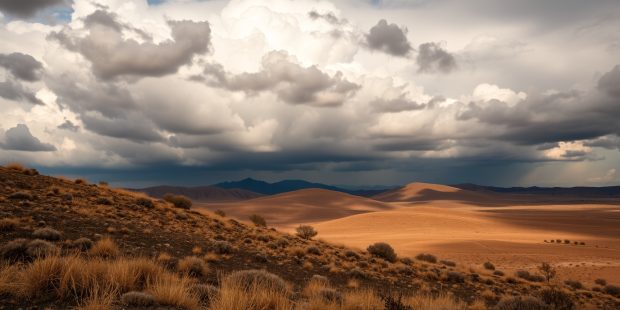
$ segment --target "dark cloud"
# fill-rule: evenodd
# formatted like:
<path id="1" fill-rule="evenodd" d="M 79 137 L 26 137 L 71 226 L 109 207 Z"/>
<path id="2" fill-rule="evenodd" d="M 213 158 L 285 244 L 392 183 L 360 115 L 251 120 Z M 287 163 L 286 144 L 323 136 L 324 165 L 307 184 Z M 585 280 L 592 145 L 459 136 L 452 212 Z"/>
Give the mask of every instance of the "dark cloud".
<path id="1" fill-rule="evenodd" d="M 439 150 L 446 149 L 455 144 L 438 138 L 421 138 L 411 137 L 409 138 L 403 138 L 381 139 L 382 140 L 373 146 L 375 150 L 392 152 L 393 151 L 399 152 L 402 151 L 420 151 Z"/>
<path id="2" fill-rule="evenodd" d="M 620 65 L 616 65 L 612 70 L 606 73 L 599 79 L 598 83 L 598 87 L 601 91 L 605 92 L 611 96 L 615 97 L 620 98 Z"/>
<path id="3" fill-rule="evenodd" d="M 14 76 L 19 79 L 27 81 L 36 81 L 40 79 L 40 73 L 43 67 L 42 64 L 33 57 L 29 55 L 21 53 L 13 53 L 9 54 L 0 54 L 0 67 L 4 67 L 6 69 Z"/>
<path id="4" fill-rule="evenodd" d="M 424 109 L 426 106 L 426 104 L 414 101 L 407 99 L 404 95 L 397 98 L 388 100 L 381 98 L 374 100 L 371 104 L 374 110 L 384 112 L 399 112 L 403 111 Z"/>
<path id="5" fill-rule="evenodd" d="M 119 29 L 123 27 L 112 14 L 99 10 L 87 17 L 85 21 L 89 34 L 85 37 L 74 37 L 64 31 L 52 33 L 49 37 L 58 41 L 67 49 L 81 53 L 92 65 L 93 73 L 101 79 L 108 80 L 120 76 L 162 76 L 174 73 L 182 66 L 191 62 L 195 55 L 206 53 L 209 49 L 211 36 L 209 22 L 179 21 L 169 21 L 172 39 L 156 44 L 152 42 L 140 43 L 131 39 L 124 39 L 122 33 Z"/>
<path id="6" fill-rule="evenodd" d="M 208 65 L 205 69 L 203 77 L 208 84 L 217 87 L 222 87 L 235 91 L 243 91 L 250 94 L 265 91 L 273 91 L 282 101 L 293 104 L 307 104 L 319 106 L 340 106 L 345 100 L 354 95 L 360 86 L 345 79 L 340 72 L 330 76 L 314 66 L 305 68 L 298 64 L 285 52 L 278 51 L 270 53 L 263 57 L 261 71 L 254 73 L 244 73 L 236 75 L 226 72 L 221 65 Z"/>
<path id="7" fill-rule="evenodd" d="M 162 136 L 156 131 L 157 127 L 149 120 L 138 113 L 128 113 L 121 117 L 115 118 L 108 118 L 96 113 L 85 113 L 87 114 L 82 114 L 81 119 L 86 129 L 105 136 L 125 139 L 136 142 L 160 142 L 164 140 Z"/>
<path id="8" fill-rule="evenodd" d="M 8 79 L 0 83 L 0 97 L 10 100 L 21 102 L 27 102 L 31 104 L 43 104 L 35 95 L 32 91 L 26 88 L 19 82 L 12 79 Z"/>
<path id="9" fill-rule="evenodd" d="M 382 19 L 374 26 L 370 29 L 369 33 L 365 35 L 366 40 L 366 44 L 370 49 L 383 51 L 384 52 L 396 56 L 407 56 L 412 49 L 411 45 L 406 36 L 407 28 L 402 28 L 395 24 L 388 24 L 386 20 Z"/>
<path id="10" fill-rule="evenodd" d="M 15 127 L 8 129 L 5 133 L 5 142 L 0 145 L 3 148 L 9 150 L 28 151 L 32 152 L 49 151 L 56 151 L 56 147 L 52 145 L 47 143 L 43 143 L 37 138 L 33 136 L 30 132 L 28 127 L 24 124 L 19 124 Z"/>
<path id="11" fill-rule="evenodd" d="M 52 6 L 61 4 L 65 2 L 65 0 L 2 0 L 0 3 L 0 10 L 9 14 L 12 15 L 23 18 L 28 18 L 32 17 L 39 11 Z"/>
<path id="12" fill-rule="evenodd" d="M 620 102 L 618 98 L 608 96 L 614 94 L 614 85 L 610 82 L 617 78 L 618 66 L 599 79 L 598 88 L 587 92 L 569 91 L 538 95 L 532 95 L 513 106 L 497 100 L 493 100 L 482 103 L 476 102 L 469 103 L 465 109 L 456 118 L 462 120 L 477 119 L 479 122 L 496 126 L 501 129 L 490 131 L 490 135 L 498 139 L 524 145 L 536 145 L 567 141 L 590 140 L 605 136 L 620 134 L 620 123 L 617 118 L 620 113 Z"/>
<path id="13" fill-rule="evenodd" d="M 420 44 L 416 61 L 418 65 L 418 72 L 424 72 L 429 73 L 433 72 L 448 73 L 457 68 L 457 64 L 454 56 L 442 48 L 440 44 L 432 42 Z"/>
<path id="14" fill-rule="evenodd" d="M 609 135 L 611 136 L 598 137 L 600 138 L 585 141 L 584 144 L 585 146 L 594 147 L 599 147 L 611 150 L 618 149 L 620 150 L 620 136 L 616 135 L 617 136 Z"/>
<path id="15" fill-rule="evenodd" d="M 345 19 L 341 19 L 339 18 L 332 12 L 323 13 L 323 14 L 313 10 L 308 13 L 308 15 L 311 19 L 315 20 L 319 20 L 320 19 L 324 20 L 330 24 L 335 25 L 339 25 L 346 24 L 348 21 Z"/>
<path id="16" fill-rule="evenodd" d="M 71 131 L 76 132 L 79 130 L 79 126 L 78 126 L 74 124 L 69 120 L 65 120 L 65 122 L 57 126 L 58 129 L 67 130 Z"/>

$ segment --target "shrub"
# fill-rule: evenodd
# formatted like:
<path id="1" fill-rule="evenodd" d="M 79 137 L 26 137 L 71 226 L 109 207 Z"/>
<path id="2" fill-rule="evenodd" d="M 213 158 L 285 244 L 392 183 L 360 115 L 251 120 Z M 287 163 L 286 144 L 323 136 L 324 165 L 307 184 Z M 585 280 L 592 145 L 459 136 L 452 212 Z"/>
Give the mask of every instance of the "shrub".
<path id="1" fill-rule="evenodd" d="M 131 291 L 126 293 L 121 296 L 121 301 L 123 305 L 131 307 L 148 307 L 154 305 L 155 301 L 154 297 L 150 294 L 143 292 Z"/>
<path id="2" fill-rule="evenodd" d="M 288 287 L 283 279 L 276 275 L 263 270 L 243 270 L 241 271 L 236 271 L 231 273 L 225 280 L 228 284 L 247 292 L 252 292 L 253 289 L 258 288 L 269 288 L 275 292 L 285 293 L 288 292 Z"/>
<path id="3" fill-rule="evenodd" d="M 289 299 L 289 293 L 285 282 L 277 276 L 264 271 L 254 270 L 247 270 L 233 272 L 222 280 L 220 287 L 219 294 L 211 304 L 211 309 L 217 309 L 221 310 L 228 309 L 294 309 L 293 302 Z"/>
<path id="4" fill-rule="evenodd" d="M 190 276 L 199 277 L 206 276 L 208 273 L 208 268 L 206 263 L 201 259 L 195 256 L 189 256 L 182 259 L 178 262 L 178 267 L 177 267 L 179 271 L 186 274 Z"/>
<path id="5" fill-rule="evenodd" d="M 72 245 L 73 247 L 82 251 L 86 251 L 92 248 L 93 244 L 93 242 L 91 239 L 84 237 L 80 238 L 79 238 L 73 241 Z"/>
<path id="6" fill-rule="evenodd" d="M 544 262 L 538 267 L 539 270 L 543 275 L 547 281 L 549 283 L 551 279 L 555 277 L 556 275 L 556 271 L 554 267 L 551 264 Z"/>
<path id="7" fill-rule="evenodd" d="M 98 197 L 96 200 L 96 204 L 103 205 L 112 205 L 112 200 L 106 197 Z"/>
<path id="8" fill-rule="evenodd" d="M 176 195 L 168 193 L 163 196 L 164 200 L 169 202 L 173 204 L 176 208 L 189 209 L 190 209 L 192 205 L 192 201 L 188 198 L 182 195 Z"/>
<path id="9" fill-rule="evenodd" d="M 350 258 L 359 259 L 360 257 L 360 255 L 354 251 L 350 250 L 346 250 L 348 251 L 345 251 L 344 255 L 346 255 L 344 256 Z"/>
<path id="10" fill-rule="evenodd" d="M 8 196 L 9 199 L 20 200 L 30 200 L 32 199 L 32 195 L 26 192 L 21 191 L 19 192 L 15 192 Z"/>
<path id="11" fill-rule="evenodd" d="M 525 297 L 512 297 L 503 299 L 496 305 L 495 309 L 498 310 L 549 310 L 548 306 L 542 301 L 534 297 L 529 296 Z"/>
<path id="12" fill-rule="evenodd" d="M 220 209 L 218 209 L 214 211 L 215 214 L 221 217 L 226 217 L 226 213 L 222 210 Z"/>
<path id="13" fill-rule="evenodd" d="M 319 248 L 315 246 L 309 246 L 306 250 L 306 251 L 308 254 L 319 255 L 321 254 L 321 252 Z"/>
<path id="14" fill-rule="evenodd" d="M 556 239 L 556 243 L 562 243 L 562 240 L 560 239 Z"/>
<path id="15" fill-rule="evenodd" d="M 549 305 L 553 309 L 571 310 L 576 309 L 575 302 L 571 299 L 570 295 L 560 290 L 554 289 L 545 289 L 540 292 L 540 296 L 543 302 Z"/>
<path id="16" fill-rule="evenodd" d="M 435 255 L 424 253 L 420 253 L 415 257 L 417 260 L 424 261 L 431 263 L 436 263 L 437 261 L 437 259 Z"/>
<path id="17" fill-rule="evenodd" d="M 300 226 L 296 228 L 296 234 L 300 237 L 308 240 L 317 235 L 318 233 L 312 226 L 306 225 L 300 225 Z"/>
<path id="18" fill-rule="evenodd" d="M 493 275 L 499 276 L 503 276 L 505 275 L 504 272 L 503 272 L 499 270 L 495 270 L 493 273 Z"/>
<path id="19" fill-rule="evenodd" d="M 446 276 L 446 279 L 451 282 L 455 282 L 462 283 L 465 281 L 465 278 L 463 274 L 459 272 L 453 271 L 449 271 Z"/>
<path id="20" fill-rule="evenodd" d="M 0 232 L 6 232 L 15 230 L 19 222 L 17 219 L 13 219 L 5 218 L 0 220 Z"/>
<path id="21" fill-rule="evenodd" d="M 74 183 L 77 184 L 83 185 L 87 184 L 87 181 L 86 180 L 82 178 L 79 178 L 75 180 Z"/>
<path id="22" fill-rule="evenodd" d="M 208 303 L 215 299 L 219 292 L 219 289 L 215 286 L 208 284 L 203 284 L 199 283 L 192 286 L 192 291 L 199 299 L 205 303 Z"/>
<path id="23" fill-rule="evenodd" d="M 607 281 L 606 280 L 601 278 L 598 278 L 594 280 L 595 284 L 597 284 L 601 286 L 603 286 L 607 285 Z"/>
<path id="24" fill-rule="evenodd" d="M 456 265 L 456 263 L 452 261 L 445 260 L 441 260 L 440 263 L 447 266 L 451 267 L 455 267 Z"/>
<path id="25" fill-rule="evenodd" d="M 139 198 L 136 200 L 136 204 L 143 207 L 150 209 L 153 209 L 155 206 L 152 200 L 147 198 Z"/>
<path id="26" fill-rule="evenodd" d="M 383 242 L 378 242 L 380 243 L 375 243 L 369 246 L 368 245 L 367 251 L 371 254 L 378 257 L 382 258 L 390 262 L 395 262 L 397 257 L 397 256 L 393 248 L 388 244 Z"/>
<path id="27" fill-rule="evenodd" d="M 44 257 L 49 256 L 58 255 L 60 252 L 59 248 L 50 242 L 38 239 L 30 241 L 27 245 L 26 250 L 27 255 L 32 258 Z"/>
<path id="28" fill-rule="evenodd" d="M 564 283 L 568 286 L 574 289 L 582 289 L 583 287 L 582 283 L 578 281 L 574 280 L 565 280 Z"/>
<path id="29" fill-rule="evenodd" d="M 570 244 L 570 240 L 566 239 L 564 240 L 564 244 Z"/>
<path id="30" fill-rule="evenodd" d="M 212 248 L 213 252 L 214 252 L 218 254 L 228 254 L 232 253 L 233 249 L 232 245 L 230 243 L 226 241 L 218 240 L 213 243 Z"/>
<path id="31" fill-rule="evenodd" d="M 483 265 L 484 268 L 488 270 L 495 270 L 496 267 L 492 263 L 487 261 Z"/>
<path id="32" fill-rule="evenodd" d="M 258 215 L 254 214 L 249 217 L 249 218 L 252 223 L 254 223 L 254 225 L 261 227 L 267 227 L 266 220 L 262 217 Z"/>
<path id="33" fill-rule="evenodd" d="M 605 287 L 604 285 L 603 291 L 608 294 L 613 296 L 620 297 L 620 288 L 619 286 L 611 285 L 606 285 Z"/>
<path id="34" fill-rule="evenodd" d="M 104 258 L 114 258 L 120 256 L 120 251 L 118 247 L 114 241 L 110 238 L 104 238 L 97 241 L 92 247 L 89 251 L 89 255 Z"/>
<path id="35" fill-rule="evenodd" d="M 516 276 L 520 278 L 524 279 L 531 282 L 542 282 L 546 279 L 543 276 L 534 274 L 530 274 L 528 271 L 524 270 L 517 270 L 515 273 Z"/>
<path id="36" fill-rule="evenodd" d="M 10 261 L 16 261 L 23 260 L 28 258 L 27 252 L 27 245 L 28 241 L 22 238 L 18 238 L 8 242 L 0 248 L 0 254 L 3 259 Z"/>
<path id="37" fill-rule="evenodd" d="M 34 238 L 42 239 L 52 241 L 60 240 L 61 236 L 60 232 L 54 229 L 47 227 L 48 228 L 43 228 L 35 230 L 32 234 Z"/>

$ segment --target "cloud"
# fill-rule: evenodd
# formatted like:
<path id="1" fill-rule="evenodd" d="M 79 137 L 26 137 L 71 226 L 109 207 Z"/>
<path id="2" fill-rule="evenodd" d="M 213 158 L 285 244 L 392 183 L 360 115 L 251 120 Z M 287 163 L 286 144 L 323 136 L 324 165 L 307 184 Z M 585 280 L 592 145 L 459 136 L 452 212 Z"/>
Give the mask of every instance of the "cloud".
<path id="1" fill-rule="evenodd" d="M 0 67 L 4 67 L 6 69 L 14 76 L 19 79 L 32 82 L 40 79 L 40 72 L 43 68 L 42 64 L 33 57 L 29 55 L 21 53 L 12 53 L 10 54 L 0 54 Z"/>
<path id="2" fill-rule="evenodd" d="M 611 96 L 620 98 L 620 65 L 616 65 L 612 70 L 606 73 L 599 79 L 598 84 L 598 88 L 602 91 L 606 93 Z"/>
<path id="3" fill-rule="evenodd" d="M 457 65 L 455 57 L 444 49 L 439 43 L 429 42 L 420 45 L 416 61 L 418 65 L 418 72 L 431 73 L 435 72 L 444 73 L 449 73 L 456 69 Z"/>
<path id="4" fill-rule="evenodd" d="M 0 97 L 7 99 L 16 101 L 21 102 L 27 102 L 31 104 L 43 104 L 35 95 L 33 92 L 26 88 L 19 82 L 11 79 L 8 79 L 0 83 Z"/>
<path id="5" fill-rule="evenodd" d="M 77 132 L 79 130 L 79 126 L 75 125 L 69 120 L 65 120 L 65 122 L 57 126 L 58 129 L 68 130 L 73 132 Z"/>
<path id="6" fill-rule="evenodd" d="M 330 24 L 335 25 L 339 25 L 346 24 L 348 21 L 345 19 L 341 19 L 336 16 L 333 12 L 320 13 L 314 10 L 313 10 L 308 13 L 309 17 L 314 20 L 318 20 L 320 19 L 324 20 Z"/>
<path id="7" fill-rule="evenodd" d="M 23 18 L 28 18 L 32 17 L 39 11 L 49 7 L 61 4 L 65 2 L 65 0 L 4 0 L 0 2 L 0 11 Z"/>
<path id="8" fill-rule="evenodd" d="M 595 177 L 588 178 L 587 181 L 591 183 L 608 183 L 616 180 L 617 178 L 617 172 L 615 168 L 612 168 L 607 171 L 604 175 Z"/>
<path id="9" fill-rule="evenodd" d="M 27 151 L 32 152 L 43 152 L 56 151 L 56 147 L 52 145 L 47 143 L 43 143 L 37 138 L 33 136 L 30 132 L 29 128 L 24 124 L 19 124 L 14 127 L 9 129 L 5 133 L 5 142 L 0 145 L 3 148 L 7 150 Z"/>
<path id="10" fill-rule="evenodd" d="M 221 87 L 234 91 L 242 91 L 248 94 L 252 94 L 267 91 L 271 91 L 277 94 L 278 98 L 285 102 L 292 104 L 306 104 L 318 106 L 338 106 L 343 104 L 345 100 L 353 96 L 360 86 L 345 79 L 340 71 L 332 76 L 325 73 L 315 66 L 303 67 L 297 63 L 295 58 L 282 51 L 273 51 L 263 57 L 260 71 L 255 73 L 242 73 L 237 75 L 226 72 L 222 66 L 215 64 L 207 65 L 204 71 L 204 78 L 207 84 L 212 86 Z"/>
<path id="11" fill-rule="evenodd" d="M 366 44 L 370 49 L 383 51 L 384 52 L 396 56 L 406 56 L 411 52 L 412 48 L 406 36 L 407 30 L 406 28 L 402 28 L 395 24 L 390 24 L 384 19 L 383 19 L 370 29 L 369 33 L 365 35 Z"/>
<path id="12" fill-rule="evenodd" d="M 98 10 L 86 18 L 85 25 L 88 30 L 88 35 L 84 37 L 75 36 L 66 31 L 52 33 L 49 37 L 58 41 L 67 49 L 81 53 L 92 65 L 93 73 L 101 79 L 108 80 L 120 76 L 135 76 L 139 77 L 150 76 L 156 77 L 176 73 L 179 67 L 190 63 L 195 55 L 206 53 L 209 49 L 211 37 L 211 30 L 208 22 L 180 21 L 168 21 L 168 25 L 171 31 L 172 40 L 167 40 L 157 44 L 152 42 L 141 42 L 131 39 L 125 39 L 121 30 L 122 25 L 116 21 L 115 16 Z"/>

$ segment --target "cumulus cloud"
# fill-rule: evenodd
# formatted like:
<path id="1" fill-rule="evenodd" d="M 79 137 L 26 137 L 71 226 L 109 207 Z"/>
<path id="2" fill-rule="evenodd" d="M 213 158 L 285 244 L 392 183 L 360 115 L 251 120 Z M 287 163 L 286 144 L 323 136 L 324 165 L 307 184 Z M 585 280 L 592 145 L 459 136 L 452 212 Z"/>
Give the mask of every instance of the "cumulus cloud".
<path id="1" fill-rule="evenodd" d="M 618 97 L 620 98 L 620 65 L 616 65 L 612 70 L 606 73 L 599 79 L 598 83 L 598 87 L 600 90 L 605 92 L 611 96 Z"/>
<path id="2" fill-rule="evenodd" d="M 0 10 L 9 14 L 17 16 L 23 18 L 28 18 L 32 17 L 39 11 L 52 6 L 61 4 L 65 2 L 65 0 L 5 0 L 0 2 Z"/>
<path id="3" fill-rule="evenodd" d="M 69 131 L 76 132 L 79 130 L 79 126 L 78 126 L 74 124 L 69 120 L 65 120 L 65 122 L 57 126 L 58 129 L 68 130 Z"/>
<path id="4" fill-rule="evenodd" d="M 456 69 L 457 65 L 454 55 L 448 52 L 439 43 L 429 42 L 420 45 L 416 59 L 418 66 L 418 72 L 422 72 L 429 73 L 433 72 L 448 73 Z"/>
<path id="5" fill-rule="evenodd" d="M 330 24 L 335 25 L 340 25 L 344 24 L 348 22 L 346 19 L 341 19 L 338 17 L 332 12 L 320 13 L 314 10 L 313 10 L 308 13 L 309 17 L 314 20 L 323 20 Z"/>
<path id="6" fill-rule="evenodd" d="M 221 65 L 213 64 L 206 66 L 204 73 L 204 78 L 209 85 L 220 87 L 235 91 L 241 91 L 250 94 L 266 91 L 271 91 L 277 94 L 278 98 L 285 102 L 292 104 L 308 104 L 318 106 L 337 106 L 341 105 L 356 92 L 360 86 L 345 79 L 340 71 L 332 76 L 325 73 L 315 66 L 305 67 L 297 64 L 296 60 L 285 52 L 275 51 L 269 53 L 263 57 L 261 71 L 254 73 L 243 73 L 235 75 L 225 71 Z"/>
<path id="7" fill-rule="evenodd" d="M 120 76 L 162 76 L 175 73 L 182 66 L 190 63 L 195 55 L 206 53 L 209 49 L 211 37 L 211 30 L 208 22 L 180 21 L 168 21 L 172 39 L 160 43 L 144 42 L 124 38 L 121 24 L 117 22 L 114 15 L 98 10 L 86 18 L 85 23 L 89 33 L 84 37 L 74 35 L 67 30 L 50 34 L 50 38 L 55 39 L 68 49 L 80 53 L 91 62 L 93 73 L 101 79 L 108 80 Z"/>
<path id="8" fill-rule="evenodd" d="M 390 24 L 384 19 L 383 19 L 370 29 L 369 33 L 365 35 L 366 43 L 369 48 L 375 50 L 379 50 L 395 56 L 407 56 L 412 49 L 411 45 L 406 36 L 407 30 L 406 28 L 402 28 L 394 23 Z"/>
<path id="9" fill-rule="evenodd" d="M 32 82 L 40 79 L 40 73 L 43 67 L 42 64 L 33 57 L 29 55 L 21 53 L 12 53 L 10 54 L 0 54 L 0 67 L 4 67 L 6 69 L 14 76 L 19 79 Z"/>
<path id="10" fill-rule="evenodd" d="M 18 81 L 12 79 L 8 79 L 0 83 L 0 97 L 7 99 L 12 100 L 19 102 L 26 102 L 32 104 L 44 104 L 36 96 L 33 92 L 25 87 Z"/>
<path id="11" fill-rule="evenodd" d="M 0 144 L 0 148 L 1 147 L 7 150 L 27 151 L 32 152 L 43 152 L 56 151 L 56 147 L 50 144 L 41 142 L 38 138 L 34 137 L 30 132 L 29 128 L 24 124 L 18 124 L 14 127 L 9 129 L 5 132 L 4 143 Z"/>

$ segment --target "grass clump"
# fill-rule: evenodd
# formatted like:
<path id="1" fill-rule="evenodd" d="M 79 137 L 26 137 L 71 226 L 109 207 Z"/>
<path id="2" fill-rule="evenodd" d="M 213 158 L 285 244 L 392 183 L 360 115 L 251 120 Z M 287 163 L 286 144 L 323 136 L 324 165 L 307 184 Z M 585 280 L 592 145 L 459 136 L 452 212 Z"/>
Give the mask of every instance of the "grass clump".
<path id="1" fill-rule="evenodd" d="M 550 310 L 546 303 L 537 298 L 530 296 L 524 297 L 512 297 L 501 299 L 494 309 L 497 310 Z"/>
<path id="2" fill-rule="evenodd" d="M 192 205 L 192 201 L 188 198 L 182 195 L 166 194 L 165 194 L 163 198 L 166 201 L 171 203 L 177 208 L 186 209 L 190 209 Z"/>
<path id="3" fill-rule="evenodd" d="M 262 216 L 256 214 L 252 214 L 249 218 L 252 223 L 257 226 L 261 227 L 265 227 L 267 226 L 266 221 Z"/>
<path id="4" fill-rule="evenodd" d="M 195 256 L 189 256 L 179 260 L 177 268 L 179 271 L 190 276 L 197 277 L 202 277 L 208 275 L 208 269 L 207 265 L 204 260 L 199 258 Z"/>
<path id="5" fill-rule="evenodd" d="M 437 257 L 431 254 L 423 253 L 419 253 L 415 258 L 418 260 L 427 262 L 432 263 L 437 263 Z"/>
<path id="6" fill-rule="evenodd" d="M 371 254 L 378 257 L 382 258 L 390 262 L 395 262 L 397 257 L 397 256 L 394 250 L 389 244 L 382 242 L 378 242 L 368 246 L 367 251 Z"/>
<path id="7" fill-rule="evenodd" d="M 143 292 L 131 291 L 126 293 L 121 296 L 121 303 L 126 306 L 133 307 L 148 307 L 154 305 L 155 301 L 154 297 L 150 294 Z"/>
<path id="8" fill-rule="evenodd" d="M 34 231 L 32 235 L 35 238 L 52 241 L 56 241 L 61 239 L 62 234 L 57 230 L 47 227 L 45 228 L 41 228 Z"/>
<path id="9" fill-rule="evenodd" d="M 496 268 L 494 264 L 490 262 L 486 261 L 483 265 L 484 268 L 488 270 L 495 270 Z"/>
<path id="10" fill-rule="evenodd" d="M 90 248 L 89 253 L 92 256 L 103 258 L 114 258 L 120 256 L 120 251 L 116 243 L 110 238 L 104 238 L 99 240 Z"/>
<path id="11" fill-rule="evenodd" d="M 5 218 L 0 220 L 0 232 L 7 232 L 14 231 L 17 227 L 19 223 L 19 221 L 17 219 L 13 218 Z"/>

